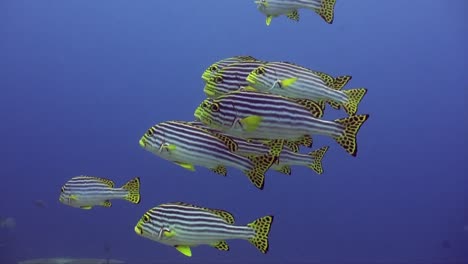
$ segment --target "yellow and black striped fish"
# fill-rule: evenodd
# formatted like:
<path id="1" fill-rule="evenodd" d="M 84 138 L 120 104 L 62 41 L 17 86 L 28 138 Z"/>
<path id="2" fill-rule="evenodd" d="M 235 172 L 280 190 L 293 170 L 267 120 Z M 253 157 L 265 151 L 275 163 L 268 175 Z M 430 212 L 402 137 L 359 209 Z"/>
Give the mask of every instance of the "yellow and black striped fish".
<path id="1" fill-rule="evenodd" d="M 172 162 L 188 170 L 194 171 L 196 166 L 202 166 L 207 168 L 218 174 L 225 176 L 227 175 L 227 167 L 233 167 L 242 171 L 258 189 L 263 189 L 265 173 L 276 159 L 272 156 L 268 155 L 244 157 L 233 153 L 237 145 L 228 137 L 214 134 L 202 128 L 187 124 L 183 121 L 169 121 L 162 122 L 150 128 L 143 136 L 139 142 L 140 146 L 146 150 L 162 158 Z"/>
<path id="2" fill-rule="evenodd" d="M 114 182 L 110 179 L 80 175 L 72 178 L 62 186 L 59 201 L 64 204 L 74 207 L 84 209 L 90 209 L 95 206 L 111 207 L 111 203 L 110 200 L 117 199 L 121 199 L 129 201 L 136 204 L 140 203 L 140 181 L 139 177 L 135 177 L 120 188 L 114 188 Z"/>
<path id="3" fill-rule="evenodd" d="M 312 10 L 316 13 L 321 16 L 324 21 L 329 24 L 332 24 L 334 19 L 334 9 L 336 0 L 256 0 L 253 2 L 257 5 L 257 9 L 266 16 L 266 24 L 270 25 L 272 19 L 279 16 L 284 15 L 290 19 L 296 21 L 300 21 L 299 9 L 308 9 Z"/>
<path id="4" fill-rule="evenodd" d="M 199 105 L 194 114 L 196 119 L 211 127 L 232 135 L 244 138 L 256 138 L 275 139 L 296 140 L 306 135 L 325 135 L 331 137 L 349 153 L 353 156 L 357 156 L 357 147 L 356 136 L 363 123 L 368 119 L 369 115 L 355 115 L 345 118 L 330 121 L 319 119 L 323 114 L 321 108 L 307 100 L 290 98 L 278 95 L 248 91 L 236 91 L 221 96 L 215 99 L 206 99 Z"/>
<path id="5" fill-rule="evenodd" d="M 269 234 L 274 217 L 270 215 L 258 219 L 244 226 L 238 226 L 234 225 L 234 217 L 228 212 L 223 210 L 206 208 L 181 202 L 174 202 L 162 204 L 149 210 L 143 215 L 134 228 L 135 232 L 141 236 L 163 244 L 175 247 L 178 251 L 188 257 L 192 256 L 191 248 L 200 245 L 208 245 L 223 251 L 230 250 L 226 240 L 239 239 L 247 240 L 255 246 L 262 253 L 267 253 L 269 248 Z"/>
<path id="6" fill-rule="evenodd" d="M 249 55 L 237 55 L 239 56 L 235 56 L 228 58 L 226 58 L 216 62 L 211 65 L 204 71 L 202 75 L 202 79 L 205 81 L 209 81 L 214 75 L 220 71 L 225 67 L 234 63 L 246 61 L 257 61 L 257 59 Z"/>

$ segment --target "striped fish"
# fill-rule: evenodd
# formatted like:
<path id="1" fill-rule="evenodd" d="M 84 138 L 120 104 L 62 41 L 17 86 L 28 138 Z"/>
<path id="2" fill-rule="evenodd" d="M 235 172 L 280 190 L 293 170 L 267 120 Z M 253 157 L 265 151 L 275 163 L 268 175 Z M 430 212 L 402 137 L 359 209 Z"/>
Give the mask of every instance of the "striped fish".
<path id="1" fill-rule="evenodd" d="M 367 92 L 367 89 L 361 88 L 346 90 L 340 90 L 351 78 L 350 76 L 342 76 L 334 78 L 326 74 L 314 71 L 301 66 L 286 62 L 269 62 L 253 70 L 246 79 L 253 88 L 262 91 L 294 98 L 304 98 L 316 101 L 324 107 L 323 102 L 326 101 L 336 108 L 343 106 L 344 110 L 350 115 L 356 114 L 360 102 Z"/>
<path id="2" fill-rule="evenodd" d="M 234 218 L 232 214 L 223 210 L 206 208 L 181 202 L 173 202 L 171 203 L 165 203 L 151 209 L 144 214 L 134 228 L 134 230 L 138 235 L 163 244 L 175 247 L 180 252 L 186 256 L 192 257 L 191 248 L 200 245 L 208 245 L 223 251 L 230 250 L 226 240 L 237 239 L 247 240 L 263 253 L 267 253 L 269 248 L 269 241 L 268 237 L 273 221 L 274 216 L 266 216 L 258 219 L 244 226 L 240 226 L 234 225 Z"/>
<path id="3" fill-rule="evenodd" d="M 115 199 L 123 199 L 136 204 L 140 203 L 140 181 L 139 177 L 135 177 L 120 188 L 114 188 L 114 182 L 108 179 L 81 175 L 72 178 L 62 186 L 59 201 L 64 204 L 74 207 L 84 209 L 90 209 L 94 206 L 112 207 L 110 200 Z"/>
<path id="4" fill-rule="evenodd" d="M 274 157 L 268 155 L 244 157 L 233 153 L 237 144 L 225 136 L 217 135 L 199 127 L 189 125 L 184 123 L 184 121 L 169 121 L 157 124 L 149 129 L 143 136 L 139 142 L 140 146 L 146 150 L 162 158 L 172 162 L 188 170 L 194 171 L 196 166 L 202 166 L 207 168 L 218 174 L 225 176 L 228 173 L 226 167 L 233 167 L 241 170 L 257 188 L 263 189 L 264 185 L 264 174 L 274 162 Z"/>
<path id="5" fill-rule="evenodd" d="M 232 91 L 235 91 L 245 86 L 248 86 L 249 84 L 246 79 L 250 72 L 255 69 L 267 62 L 261 61 L 244 61 L 242 62 L 238 62 L 225 67 L 220 71 L 209 79 L 206 83 L 204 88 L 204 92 L 208 98 L 214 98 Z"/>
<path id="6" fill-rule="evenodd" d="M 323 147 L 307 154 L 298 153 L 288 146 L 286 143 L 284 148 L 279 155 L 279 157 L 275 163 L 270 168 L 274 170 L 289 175 L 291 174 L 291 166 L 305 166 L 314 170 L 318 174 L 322 174 L 323 172 L 322 160 L 329 147 Z M 237 145 L 235 153 L 243 156 L 256 155 L 263 155 L 271 153 L 271 146 L 265 143 L 258 141 L 249 141 L 242 138 L 229 135 L 229 136 Z M 223 133 L 220 131 L 211 129 L 203 123 L 194 121 L 196 122 L 186 122 L 192 125 L 201 127 L 216 133 Z"/>
<path id="7" fill-rule="evenodd" d="M 272 19 L 279 16 L 284 15 L 290 19 L 298 22 L 300 18 L 299 13 L 299 9 L 310 9 L 312 10 L 322 17 L 323 20 L 329 24 L 332 24 L 334 19 L 334 7 L 337 0 L 256 0 L 253 2 L 257 5 L 257 9 L 266 16 L 266 24 L 270 25 Z"/>
<path id="8" fill-rule="evenodd" d="M 251 56 L 247 55 L 240 55 L 232 57 L 223 59 L 214 63 L 207 68 L 202 75 L 202 80 L 207 81 L 211 79 L 217 73 L 225 67 L 231 64 L 239 62 L 248 61 L 257 61 L 257 59 Z"/>
<path id="9" fill-rule="evenodd" d="M 194 115 L 196 119 L 215 129 L 221 130 L 225 133 L 244 138 L 254 138 L 277 139 L 295 140 L 305 135 L 325 135 L 331 137 L 349 153 L 353 156 L 357 156 L 357 147 L 356 136 L 363 123 L 368 119 L 369 115 L 357 115 L 331 121 L 323 120 L 316 117 L 321 116 L 320 109 L 315 105 L 312 110 L 307 100 L 305 104 L 303 99 L 293 99 L 278 95 L 248 91 L 237 91 L 226 94 L 215 99 L 205 99 L 196 109 Z"/>

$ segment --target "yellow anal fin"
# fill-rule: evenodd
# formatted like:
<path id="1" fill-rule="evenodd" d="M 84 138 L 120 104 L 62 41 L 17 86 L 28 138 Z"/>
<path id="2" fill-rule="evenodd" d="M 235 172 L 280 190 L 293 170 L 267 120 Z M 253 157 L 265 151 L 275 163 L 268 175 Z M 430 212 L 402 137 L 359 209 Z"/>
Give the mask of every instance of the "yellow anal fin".
<path id="1" fill-rule="evenodd" d="M 104 207 L 111 207 L 112 205 L 110 201 L 108 200 L 107 200 L 103 202 L 102 205 Z"/>
<path id="2" fill-rule="evenodd" d="M 291 12 L 286 15 L 288 18 L 294 21 L 298 22 L 300 19 L 299 13 L 298 10 L 295 10 Z"/>
<path id="3" fill-rule="evenodd" d="M 174 202 L 174 204 L 176 204 L 190 207 L 202 209 L 212 213 L 222 218 L 226 223 L 230 224 L 234 224 L 235 220 L 233 215 L 230 213 L 224 210 L 218 209 L 208 208 L 195 205 L 183 202 Z"/>
<path id="4" fill-rule="evenodd" d="M 135 177 L 122 186 L 122 189 L 129 191 L 125 198 L 126 200 L 136 204 L 140 203 L 141 198 L 140 193 L 140 179 L 139 177 Z"/>
<path id="5" fill-rule="evenodd" d="M 261 122 L 263 118 L 261 116 L 253 115 L 244 118 L 240 120 L 240 122 L 245 131 L 250 132 L 254 131 L 257 129 Z"/>
<path id="6" fill-rule="evenodd" d="M 218 249 L 219 250 L 225 251 L 229 251 L 229 247 L 226 241 L 219 241 L 219 242 L 212 245 L 214 247 Z"/>
<path id="7" fill-rule="evenodd" d="M 334 19 L 334 8 L 336 1 L 337 0 L 323 0 L 322 2 L 322 6 L 319 8 L 314 9 L 315 12 L 323 18 L 323 20 L 329 24 L 332 24 Z"/>
<path id="8" fill-rule="evenodd" d="M 219 133 L 212 132 L 212 134 L 224 143 L 229 151 L 232 152 L 236 152 L 238 149 L 238 145 L 233 139 L 226 135 Z"/>
<path id="9" fill-rule="evenodd" d="M 210 169 L 215 173 L 220 175 L 225 176 L 227 175 L 227 170 L 225 166 L 220 165 L 215 168 Z"/>
<path id="10" fill-rule="evenodd" d="M 289 175 L 291 175 L 291 167 L 289 165 L 285 165 L 281 167 L 276 169 L 276 171 L 277 171 L 284 174 Z"/>
<path id="11" fill-rule="evenodd" d="M 329 148 L 330 147 L 326 146 L 309 153 L 309 154 L 313 159 L 312 163 L 309 165 L 307 166 L 310 168 L 315 171 L 319 175 L 323 173 L 323 168 L 322 161 L 325 154 L 328 150 Z"/>
<path id="12" fill-rule="evenodd" d="M 195 168 L 193 164 L 186 163 L 182 162 L 173 162 L 176 164 L 182 167 L 183 168 L 184 168 L 191 171 L 195 171 Z"/>
<path id="13" fill-rule="evenodd" d="M 355 157 L 357 154 L 357 142 L 356 138 L 360 128 L 369 117 L 368 113 L 363 115 L 356 115 L 345 118 L 335 120 L 336 123 L 343 125 L 344 129 L 343 133 L 339 136 L 334 137 L 337 143 L 343 147 L 348 153 Z"/>
<path id="14" fill-rule="evenodd" d="M 251 243 L 260 251 L 264 254 L 268 252 L 269 246 L 268 236 L 270 232 L 274 217 L 272 216 L 266 216 L 261 218 L 260 218 L 247 225 L 247 226 L 252 228 L 253 229 L 255 233 L 254 237 L 250 238 L 249 241 Z"/>
<path id="15" fill-rule="evenodd" d="M 191 257 L 192 255 L 192 254 L 191 250 L 189 246 L 184 246 L 179 245 L 175 246 L 175 247 L 179 252 L 188 257 Z"/>
<path id="16" fill-rule="evenodd" d="M 313 117 L 318 118 L 322 118 L 324 114 L 323 107 L 314 101 L 306 99 L 291 99 L 303 106 L 311 113 Z"/>
<path id="17" fill-rule="evenodd" d="M 348 97 L 348 102 L 343 105 L 344 108 L 347 114 L 351 116 L 351 115 L 355 115 L 358 109 L 358 106 L 361 101 L 366 94 L 367 93 L 367 89 L 363 88 L 356 88 L 358 89 L 343 90 L 343 94 L 344 92 Z"/>
<path id="18" fill-rule="evenodd" d="M 265 174 L 268 169 L 272 166 L 277 159 L 277 157 L 272 156 L 268 154 L 267 155 L 257 156 L 248 156 L 249 160 L 253 163 L 253 169 L 249 170 L 243 172 L 248 176 L 250 180 L 258 189 L 262 190 L 264 187 Z"/>
<path id="19" fill-rule="evenodd" d="M 87 210 L 92 209 L 92 206 L 80 206 L 81 209 Z"/>

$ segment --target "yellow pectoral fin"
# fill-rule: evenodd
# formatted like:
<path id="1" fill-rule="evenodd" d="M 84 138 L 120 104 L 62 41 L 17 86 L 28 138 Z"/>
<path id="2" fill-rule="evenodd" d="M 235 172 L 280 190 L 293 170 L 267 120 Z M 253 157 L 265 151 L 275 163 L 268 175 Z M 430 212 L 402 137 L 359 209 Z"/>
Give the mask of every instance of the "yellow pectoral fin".
<path id="1" fill-rule="evenodd" d="M 295 83 L 296 82 L 298 78 L 297 77 L 293 77 L 295 78 L 292 78 L 281 80 L 281 86 L 282 88 L 286 88 L 291 85 Z"/>
<path id="2" fill-rule="evenodd" d="M 173 151 L 176 150 L 176 145 L 172 144 L 166 144 L 161 147 L 161 148 L 169 151 Z"/>
<path id="3" fill-rule="evenodd" d="M 256 130 L 260 124 L 262 120 L 262 118 L 261 116 L 253 115 L 251 116 L 250 116 L 243 118 L 240 122 L 247 132 L 251 132 Z"/>
<path id="4" fill-rule="evenodd" d="M 165 237 L 170 238 L 174 236 L 175 236 L 175 232 L 173 231 L 166 231 L 166 229 L 163 233 Z"/>
<path id="5" fill-rule="evenodd" d="M 186 163 L 180 162 L 174 162 L 178 165 L 186 169 L 191 171 L 195 171 L 195 168 L 193 164 Z"/>
<path id="6" fill-rule="evenodd" d="M 76 195 L 71 195 L 70 194 L 69 199 L 73 201 L 77 201 L 78 200 Z"/>
<path id="7" fill-rule="evenodd" d="M 191 257 L 192 255 L 190 247 L 186 246 L 175 246 L 177 250 L 186 256 Z"/>

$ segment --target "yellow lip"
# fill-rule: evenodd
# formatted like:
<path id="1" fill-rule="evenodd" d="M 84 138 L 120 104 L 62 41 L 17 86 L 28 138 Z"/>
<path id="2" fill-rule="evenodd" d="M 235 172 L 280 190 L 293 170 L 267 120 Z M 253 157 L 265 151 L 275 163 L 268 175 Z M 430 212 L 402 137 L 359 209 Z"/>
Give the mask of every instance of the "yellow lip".
<path id="1" fill-rule="evenodd" d="M 143 232 L 141 227 L 139 227 L 138 223 L 134 228 L 135 233 L 139 234 L 137 235 L 142 235 Z"/>
<path id="2" fill-rule="evenodd" d="M 204 93 L 209 96 L 214 96 L 215 94 L 215 92 L 214 92 L 212 87 L 208 85 L 205 85 L 204 89 Z"/>
<path id="3" fill-rule="evenodd" d="M 139 140 L 139 145 L 144 148 L 145 147 L 145 143 L 143 137 Z"/>

